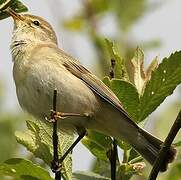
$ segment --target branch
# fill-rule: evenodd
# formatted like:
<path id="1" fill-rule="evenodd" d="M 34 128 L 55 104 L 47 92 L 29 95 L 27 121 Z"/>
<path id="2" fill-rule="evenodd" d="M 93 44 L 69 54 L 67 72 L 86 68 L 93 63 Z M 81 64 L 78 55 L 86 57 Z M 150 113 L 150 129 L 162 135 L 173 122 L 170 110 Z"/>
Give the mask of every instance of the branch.
<path id="1" fill-rule="evenodd" d="M 60 164 L 59 165 L 58 150 L 58 142 L 57 127 L 57 120 L 54 114 L 55 114 L 54 112 L 56 112 L 56 101 L 57 95 L 57 91 L 55 88 L 53 98 L 53 112 L 51 119 L 53 120 L 53 133 L 52 137 L 53 141 L 53 160 L 51 164 L 52 165 L 51 168 L 53 173 L 55 173 L 55 180 L 61 180 L 61 174 L 59 166 Z"/>
<path id="2" fill-rule="evenodd" d="M 152 170 L 149 177 L 149 180 L 154 180 L 156 179 L 159 172 L 162 164 L 173 141 L 176 135 L 180 129 L 181 127 L 181 109 L 169 133 L 162 146 L 160 150 L 157 158 L 154 163 Z"/>
<path id="3" fill-rule="evenodd" d="M 116 162 L 118 158 L 117 142 L 115 138 L 113 138 L 112 148 L 110 152 L 110 156 L 109 158 L 111 166 L 111 180 L 116 180 Z M 116 61 L 113 59 L 111 59 L 111 66 L 109 74 L 110 78 L 111 79 L 115 77 L 115 73 L 114 73 Z"/>
<path id="4" fill-rule="evenodd" d="M 115 138 L 113 140 L 113 147 L 112 147 L 110 160 L 111 166 L 111 180 L 116 180 L 116 162 L 118 158 L 117 157 L 118 153 L 117 152 L 117 142 Z"/>
<path id="5" fill-rule="evenodd" d="M 114 72 L 116 63 L 115 59 L 111 59 L 111 66 L 109 74 L 110 78 L 110 79 L 114 78 L 115 74 Z"/>

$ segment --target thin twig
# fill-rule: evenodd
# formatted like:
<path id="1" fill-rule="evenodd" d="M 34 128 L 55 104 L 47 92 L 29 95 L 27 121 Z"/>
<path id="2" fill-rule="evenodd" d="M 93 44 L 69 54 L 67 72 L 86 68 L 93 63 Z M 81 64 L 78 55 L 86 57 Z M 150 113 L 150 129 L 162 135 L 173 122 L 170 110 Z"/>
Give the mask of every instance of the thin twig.
<path id="1" fill-rule="evenodd" d="M 181 126 L 181 109 L 173 125 L 172 126 L 172 127 L 160 150 L 158 155 L 157 159 L 156 159 L 151 172 L 149 178 L 149 180 L 156 180 L 157 177 L 163 162 L 167 154 L 174 139 L 179 130 L 180 130 Z"/>
<path id="2" fill-rule="evenodd" d="M 113 144 L 112 148 L 110 152 L 110 156 L 109 158 L 111 166 L 111 180 L 116 180 L 116 162 L 118 158 L 117 155 L 118 157 L 117 148 L 117 142 L 115 138 L 113 138 Z M 116 62 L 115 59 L 111 59 L 111 68 L 109 73 L 110 79 L 114 78 L 115 74 L 114 69 L 115 71 L 115 66 Z"/>
<path id="3" fill-rule="evenodd" d="M 54 115 L 51 117 L 54 121 L 53 122 L 53 133 L 52 137 L 53 141 L 53 158 L 52 165 L 51 169 L 52 167 L 52 172 L 55 173 L 55 180 L 61 180 L 61 174 L 59 166 L 60 164 L 59 165 L 58 150 L 58 142 L 57 127 L 57 120 L 55 116 Z M 57 91 L 55 88 L 53 98 L 53 111 L 56 112 L 56 103 L 57 95 Z"/>
<path id="4" fill-rule="evenodd" d="M 111 180 L 116 180 L 116 168 L 117 154 L 118 154 L 117 151 L 117 142 L 115 138 L 113 140 L 113 147 L 111 151 L 110 164 L 111 162 Z"/>
<path id="5" fill-rule="evenodd" d="M 86 130 L 84 128 L 83 130 L 79 135 L 72 145 L 70 147 L 65 153 L 59 160 L 60 165 L 61 164 L 67 156 L 73 149 L 82 139 L 86 134 Z"/>
<path id="6" fill-rule="evenodd" d="M 115 71 L 114 73 L 116 63 L 115 59 L 111 59 L 111 68 L 109 73 L 110 79 L 114 78 L 115 76 Z"/>

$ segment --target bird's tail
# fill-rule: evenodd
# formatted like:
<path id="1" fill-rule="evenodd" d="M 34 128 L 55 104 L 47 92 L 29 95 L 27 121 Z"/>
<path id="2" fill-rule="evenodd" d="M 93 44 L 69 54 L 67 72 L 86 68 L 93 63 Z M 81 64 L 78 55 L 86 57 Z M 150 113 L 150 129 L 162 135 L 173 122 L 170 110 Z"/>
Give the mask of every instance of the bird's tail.
<path id="1" fill-rule="evenodd" d="M 160 149 L 163 142 L 157 138 L 150 134 L 144 130 L 143 129 L 139 129 L 138 138 L 137 137 L 138 141 L 137 142 L 133 142 L 131 143 L 132 145 L 135 149 L 137 151 L 152 165 L 153 165 L 158 155 L 158 153 Z M 176 154 L 176 150 L 174 147 L 170 147 L 170 148 L 164 161 L 162 164 L 160 171 L 163 172 L 167 170 L 167 168 L 168 164 L 172 162 L 174 159 Z"/>

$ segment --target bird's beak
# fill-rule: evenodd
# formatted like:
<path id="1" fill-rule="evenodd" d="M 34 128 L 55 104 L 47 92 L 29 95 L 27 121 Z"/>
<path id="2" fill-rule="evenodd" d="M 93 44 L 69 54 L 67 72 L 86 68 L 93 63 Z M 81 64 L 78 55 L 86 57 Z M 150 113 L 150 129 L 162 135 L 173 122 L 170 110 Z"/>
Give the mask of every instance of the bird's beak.
<path id="1" fill-rule="evenodd" d="M 9 8 L 7 8 L 6 11 L 14 20 L 15 21 L 21 20 L 22 22 L 24 20 L 23 16 L 22 16 L 14 11 L 13 9 Z"/>

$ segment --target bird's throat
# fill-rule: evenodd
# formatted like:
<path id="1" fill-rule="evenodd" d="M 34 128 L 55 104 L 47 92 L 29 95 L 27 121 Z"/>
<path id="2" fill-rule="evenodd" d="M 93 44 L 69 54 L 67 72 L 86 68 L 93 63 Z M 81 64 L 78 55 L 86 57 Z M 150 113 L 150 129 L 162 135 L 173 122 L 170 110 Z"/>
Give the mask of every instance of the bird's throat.
<path id="1" fill-rule="evenodd" d="M 27 42 L 23 40 L 14 40 L 16 41 L 12 41 L 11 45 L 11 49 L 12 57 L 13 61 L 15 61 L 20 58 L 23 58 L 23 55 L 27 54 L 26 53 L 27 46 Z"/>

